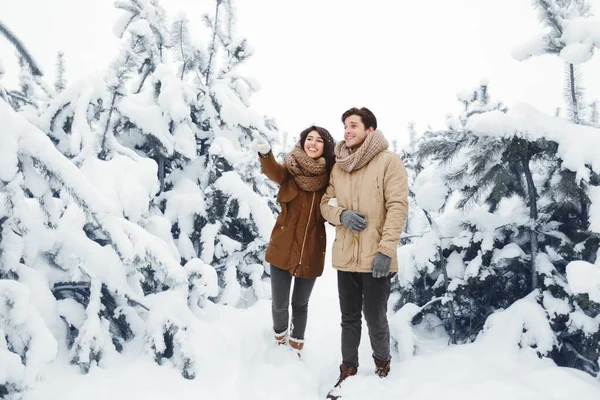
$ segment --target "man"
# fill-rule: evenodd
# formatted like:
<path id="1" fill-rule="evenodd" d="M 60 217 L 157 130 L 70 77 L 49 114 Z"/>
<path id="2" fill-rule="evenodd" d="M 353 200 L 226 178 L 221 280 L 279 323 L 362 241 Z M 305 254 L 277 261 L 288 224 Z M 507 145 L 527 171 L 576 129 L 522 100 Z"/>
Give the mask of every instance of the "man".
<path id="1" fill-rule="evenodd" d="M 381 132 L 377 130 L 376 116 L 367 108 L 352 108 L 343 113 L 344 137 L 335 147 L 336 163 L 331 173 L 329 185 L 321 201 L 321 209 L 323 217 L 336 227 L 336 236 L 332 251 L 332 264 L 338 271 L 338 290 L 341 313 L 341 340 L 342 362 L 340 366 L 340 376 L 334 388 L 328 395 L 328 399 L 338 399 L 337 390 L 345 379 L 357 373 L 358 364 L 358 350 L 361 334 L 361 310 L 366 319 L 375 365 L 375 373 L 381 377 L 386 377 L 390 370 L 390 336 L 387 318 L 387 304 L 389 296 L 391 276 L 398 271 L 397 247 L 408 212 L 408 194 L 406 169 L 397 154 L 387 151 L 389 144 Z M 337 198 L 337 205 L 329 204 L 332 198 Z"/>

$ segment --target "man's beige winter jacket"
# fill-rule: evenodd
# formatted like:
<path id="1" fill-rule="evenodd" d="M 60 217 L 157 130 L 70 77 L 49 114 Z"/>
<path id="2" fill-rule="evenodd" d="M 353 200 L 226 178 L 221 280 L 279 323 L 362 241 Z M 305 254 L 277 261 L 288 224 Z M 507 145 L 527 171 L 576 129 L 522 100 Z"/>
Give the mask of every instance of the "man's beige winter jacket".
<path id="1" fill-rule="evenodd" d="M 329 184 L 321 202 L 321 210 L 323 217 L 336 227 L 336 236 L 332 250 L 332 265 L 338 270 L 352 272 L 370 272 L 375 253 L 380 252 L 391 257 L 391 272 L 398 272 L 397 247 L 408 213 L 408 190 L 407 175 L 404 165 L 399 156 L 392 152 L 385 150 L 378 153 L 365 167 L 347 173 L 337 163 L 332 170 Z M 368 225 L 362 232 L 353 232 L 341 224 L 340 217 L 343 210 L 351 210 L 365 213 Z M 328 204 L 333 198 L 337 199 L 337 205 Z"/>

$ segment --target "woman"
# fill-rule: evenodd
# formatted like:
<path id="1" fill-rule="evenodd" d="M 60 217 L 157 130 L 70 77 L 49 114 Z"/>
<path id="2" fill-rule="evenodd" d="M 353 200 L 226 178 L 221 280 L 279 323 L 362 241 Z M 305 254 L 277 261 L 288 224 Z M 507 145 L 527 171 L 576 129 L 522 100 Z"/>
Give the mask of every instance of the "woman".
<path id="1" fill-rule="evenodd" d="M 330 173 L 335 161 L 334 149 L 335 143 L 329 132 L 322 127 L 312 126 L 300 133 L 300 139 L 292 151 L 284 156 L 284 165 L 279 164 L 275 159 L 267 142 L 261 138 L 255 138 L 250 147 L 259 154 L 262 170 L 268 178 L 280 185 L 277 200 L 282 207 L 272 232 L 270 242 L 264 259 L 271 264 L 272 312 L 274 334 L 277 344 L 288 343 L 297 353 L 299 358 L 304 344 L 304 336 L 307 320 L 308 303 L 316 278 L 323 273 L 326 242 L 325 221 L 321 214 L 319 205 L 322 196 L 328 184 Z M 290 289 L 293 278 L 294 284 L 291 302 L 292 309 L 291 326 L 288 326 L 289 317 Z"/>

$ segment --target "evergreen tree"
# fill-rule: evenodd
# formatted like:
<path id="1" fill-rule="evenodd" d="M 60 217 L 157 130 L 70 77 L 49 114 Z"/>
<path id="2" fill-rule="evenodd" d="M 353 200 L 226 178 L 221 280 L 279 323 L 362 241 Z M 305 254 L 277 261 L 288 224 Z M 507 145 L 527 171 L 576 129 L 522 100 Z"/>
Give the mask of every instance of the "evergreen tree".
<path id="1" fill-rule="evenodd" d="M 582 259 L 594 262 L 598 249 L 597 234 L 590 231 L 587 209 L 590 205 L 588 184 L 597 185 L 597 175 L 592 172 L 584 181 L 564 166 L 558 154 L 559 142 L 547 139 L 543 134 L 531 134 L 517 122 L 513 134 L 496 134 L 494 129 L 506 129 L 499 120 L 508 110 L 500 103 L 490 101 L 485 81 L 478 90 L 459 95 L 465 111 L 457 118 L 449 118 L 449 129 L 441 132 L 426 132 L 418 147 L 417 162 L 421 169 L 411 188 L 419 211 L 429 223 L 410 233 L 410 242 L 402 252 L 408 266 L 399 277 L 400 302 L 396 306 L 397 310 L 408 303 L 421 304 L 419 316 L 427 309 L 437 314 L 445 323 L 452 339 L 459 341 L 473 340 L 484 327 L 489 316 L 499 310 L 509 308 L 530 292 L 547 319 L 555 344 L 554 348 L 540 350 L 540 354 L 553 357 L 560 365 L 574 366 L 595 374 L 598 370 L 598 323 L 592 321 L 600 305 L 584 295 L 574 293 L 566 278 L 569 265 Z M 543 120 L 543 116 L 534 116 L 534 120 Z"/>
<path id="2" fill-rule="evenodd" d="M 597 171 L 589 171 L 582 176 L 580 171 L 572 171 L 565 167 L 563 160 L 556 158 L 549 166 L 547 180 L 542 186 L 542 201 L 544 211 L 556 226 L 555 233 L 547 236 L 547 250 L 550 260 L 539 261 L 547 266 L 542 295 L 549 300 L 559 298 L 568 302 L 567 312 L 554 313 L 551 320 L 560 344 L 554 357 L 559 364 L 578 367 L 594 374 L 598 372 L 598 329 L 590 331 L 574 324 L 572 316 L 579 312 L 589 316 L 598 315 L 598 305 L 571 292 L 565 278 L 567 265 L 576 260 L 596 261 L 598 242 L 597 233 L 590 230 L 591 190 L 598 185 Z M 597 126 L 596 103 L 591 103 L 586 111 L 582 79 L 579 66 L 589 60 L 600 45 L 599 40 L 588 27 L 592 16 L 590 3 L 585 0 L 539 0 L 533 2 L 545 31 L 536 46 L 530 46 L 527 52 L 517 48 L 514 55 L 518 59 L 524 59 L 537 54 L 558 54 L 565 62 L 566 77 L 564 93 L 571 123 Z"/>
<path id="3" fill-rule="evenodd" d="M 194 234 L 190 239 L 204 261 L 214 266 L 218 273 L 221 288 L 220 301 L 231 304 L 248 304 L 259 298 L 268 296 L 262 280 L 265 275 L 263 261 L 264 251 L 268 242 L 272 221 L 270 204 L 275 194 L 275 187 L 262 175 L 256 154 L 248 151 L 248 146 L 255 135 L 260 135 L 274 142 L 273 126 L 267 118 L 259 115 L 250 108 L 250 96 L 257 88 L 257 83 L 239 74 L 238 67 L 253 54 L 246 39 L 236 37 L 234 30 L 235 10 L 230 0 L 220 0 L 215 2 L 214 16 L 205 15 L 204 19 L 210 39 L 202 56 L 196 57 L 197 72 L 200 79 L 198 91 L 199 105 L 193 117 L 200 129 L 198 153 L 202 159 L 202 172 L 199 178 L 200 187 L 205 197 L 205 214 L 195 217 Z"/>
<path id="4" fill-rule="evenodd" d="M 26 271 L 47 267 L 55 276 L 47 289 L 57 300 L 58 316 L 65 322 L 66 332 L 53 334 L 58 341 L 68 343 L 71 360 L 85 371 L 109 353 L 122 350 L 126 343 L 137 336 L 144 339 L 149 353 L 159 362 L 168 357 L 188 379 L 194 377 L 196 355 L 190 341 L 196 322 L 191 311 L 206 304 L 207 298 L 217 296 L 217 277 L 212 268 L 196 258 L 189 258 L 182 268 L 181 257 L 173 241 L 169 222 L 153 205 L 154 196 L 160 188 L 157 163 L 149 157 L 194 155 L 196 145 L 192 130 L 190 104 L 196 94 L 175 78 L 168 66 L 161 62 L 165 48 L 163 12 L 155 1 L 117 2 L 127 14 L 123 47 L 108 76 L 98 75 L 73 83 L 60 92 L 34 123 L 44 131 L 61 152 L 56 152 L 50 142 L 44 144 L 48 158 L 40 160 L 35 148 L 14 150 L 14 154 L 35 154 L 29 162 L 20 160 L 20 165 L 39 189 L 21 185 L 24 197 L 41 204 L 42 215 L 47 215 L 50 241 L 42 248 L 32 239 L 23 242 L 32 248 L 30 258 L 46 260 L 42 265 L 32 265 L 25 258 Z M 12 216 L 3 223 L 9 224 L 2 232 L 43 231 L 36 226 L 15 229 L 22 217 Z M 33 127 L 2 111 L 0 115 L 9 115 L 9 121 L 36 138 L 32 143 L 43 141 Z M 10 234 L 2 234 L 2 245 L 13 243 Z M 144 126 L 143 116 L 153 120 Z M 20 276 L 12 274 L 9 278 L 17 281 Z M 15 212 L 12 204 L 6 213 Z"/>
<path id="5" fill-rule="evenodd" d="M 518 47 L 513 52 L 513 56 L 520 61 L 536 55 L 547 54 L 557 54 L 565 61 L 565 77 L 564 94 L 570 120 L 577 125 L 585 122 L 585 104 L 582 78 L 579 65 L 589 59 L 593 54 L 596 48 L 600 46 L 600 39 L 595 40 L 590 31 L 585 29 L 581 29 L 588 19 L 592 17 L 591 7 L 588 0 L 534 0 L 533 4 L 537 11 L 539 19 L 544 29 L 540 35 Z"/>

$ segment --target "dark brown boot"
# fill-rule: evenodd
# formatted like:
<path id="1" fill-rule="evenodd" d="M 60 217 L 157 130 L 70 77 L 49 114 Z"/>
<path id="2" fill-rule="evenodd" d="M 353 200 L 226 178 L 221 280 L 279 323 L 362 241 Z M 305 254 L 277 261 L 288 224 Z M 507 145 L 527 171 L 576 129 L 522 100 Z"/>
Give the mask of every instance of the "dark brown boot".
<path id="1" fill-rule="evenodd" d="M 374 358 L 374 360 L 376 368 L 375 373 L 381 378 L 387 377 L 388 373 L 389 373 L 390 369 L 391 360 L 390 360 L 386 362 L 379 361 L 378 359 Z"/>
<path id="2" fill-rule="evenodd" d="M 343 381 L 349 377 L 357 374 L 357 367 L 349 367 L 342 363 L 340 366 L 340 375 L 337 382 L 332 390 L 328 394 L 326 398 L 332 400 L 336 400 L 340 398 L 339 392 L 339 388 L 340 388 Z"/>

